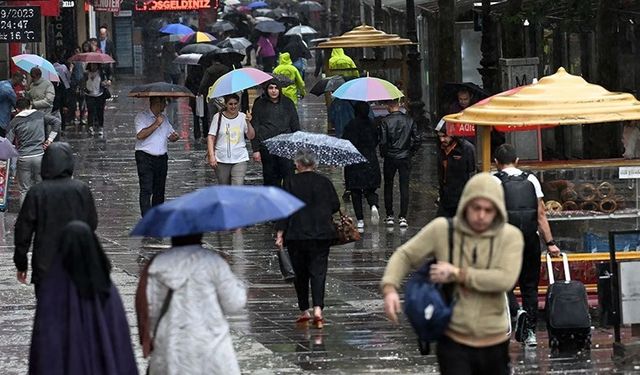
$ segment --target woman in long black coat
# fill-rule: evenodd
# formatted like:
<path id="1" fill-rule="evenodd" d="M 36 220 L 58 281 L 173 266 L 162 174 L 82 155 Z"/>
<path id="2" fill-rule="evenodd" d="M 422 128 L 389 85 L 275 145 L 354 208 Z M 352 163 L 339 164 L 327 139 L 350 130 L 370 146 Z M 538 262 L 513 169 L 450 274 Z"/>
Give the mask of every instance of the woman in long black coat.
<path id="1" fill-rule="evenodd" d="M 356 102 L 354 106 L 355 118 L 346 125 L 342 138 L 350 141 L 367 160 L 369 162 L 346 166 L 344 171 L 345 177 L 345 186 L 347 190 L 351 191 L 351 198 L 356 217 L 358 221 L 357 225 L 359 229 L 364 228 L 363 201 L 363 197 L 365 197 L 371 209 L 371 222 L 376 225 L 379 219 L 378 207 L 378 197 L 376 190 L 380 187 L 381 175 L 376 151 L 379 141 L 379 134 L 373 122 L 369 116 L 370 110 L 369 104 L 365 102 Z"/>
<path id="2" fill-rule="evenodd" d="M 316 158 L 314 154 L 307 150 L 299 150 L 294 160 L 298 173 L 285 179 L 283 189 L 305 202 L 305 206 L 287 219 L 279 222 L 276 226 L 277 232 L 276 245 L 280 247 L 287 246 L 295 274 L 294 284 L 301 314 L 296 323 L 307 323 L 312 317 L 309 311 L 309 284 L 311 284 L 311 290 L 313 306 L 313 322 L 316 328 L 323 328 L 324 320 L 322 312 L 324 305 L 324 295 L 330 243 L 337 236 L 332 221 L 332 215 L 340 209 L 340 202 L 332 182 L 327 177 L 315 172 Z"/>

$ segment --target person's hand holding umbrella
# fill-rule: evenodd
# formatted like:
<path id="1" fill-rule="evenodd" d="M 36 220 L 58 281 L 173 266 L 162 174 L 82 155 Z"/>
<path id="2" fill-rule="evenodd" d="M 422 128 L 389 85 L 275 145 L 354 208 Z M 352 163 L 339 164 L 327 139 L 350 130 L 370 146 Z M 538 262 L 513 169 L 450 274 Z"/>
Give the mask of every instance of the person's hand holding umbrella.
<path id="1" fill-rule="evenodd" d="M 180 137 L 178 133 L 174 131 L 168 136 L 169 141 L 174 142 L 175 142 L 180 139 Z"/>

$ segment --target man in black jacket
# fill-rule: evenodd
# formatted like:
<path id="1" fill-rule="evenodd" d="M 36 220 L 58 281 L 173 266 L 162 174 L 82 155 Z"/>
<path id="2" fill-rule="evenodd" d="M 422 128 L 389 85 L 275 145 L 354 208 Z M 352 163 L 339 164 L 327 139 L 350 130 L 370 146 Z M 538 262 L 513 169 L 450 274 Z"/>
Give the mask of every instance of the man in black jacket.
<path id="1" fill-rule="evenodd" d="M 399 227 L 404 228 L 408 227 L 407 216 L 409 201 L 409 178 L 411 163 L 411 157 L 420 146 L 420 137 L 415 123 L 412 118 L 400 111 L 400 106 L 397 99 L 386 103 L 389 114 L 383 118 L 380 131 L 380 152 L 384 160 L 383 166 L 384 186 L 384 198 L 386 215 L 385 224 L 389 226 L 394 226 L 393 195 L 393 185 L 396 172 L 399 174 L 400 206 Z"/>
<path id="2" fill-rule="evenodd" d="M 14 252 L 14 263 L 17 269 L 17 278 L 19 282 L 26 283 L 27 277 L 28 260 L 27 256 L 33 237 L 32 276 L 31 282 L 35 284 L 37 297 L 39 283 L 43 280 L 46 273 L 57 252 L 57 245 L 62 228 L 71 221 L 78 220 L 86 222 L 94 231 L 97 227 L 97 214 L 93 198 L 88 185 L 81 181 L 72 178 L 74 163 L 71 146 L 67 143 L 55 142 L 48 146 L 43 157 L 41 171 L 43 181 L 31 187 L 28 192 L 23 203 L 15 225 Z"/>
<path id="3" fill-rule="evenodd" d="M 291 160 L 270 154 L 263 142 L 272 137 L 286 133 L 292 133 L 300 130 L 299 119 L 294 102 L 282 94 L 280 85 L 277 80 L 271 80 L 266 83 L 265 93 L 254 102 L 252 117 L 252 123 L 257 136 L 251 141 L 254 160 L 262 163 L 263 171 L 263 182 L 265 186 L 276 186 L 281 187 L 284 178 L 294 173 L 294 166 Z"/>
<path id="4" fill-rule="evenodd" d="M 442 121 L 436 126 L 436 130 L 440 143 L 440 150 L 438 157 L 439 197 L 437 216 L 452 217 L 456 214 L 458 203 L 462 194 L 463 189 L 467 182 L 476 172 L 475 146 L 468 141 L 462 138 L 456 137 L 447 133 L 446 123 Z"/>

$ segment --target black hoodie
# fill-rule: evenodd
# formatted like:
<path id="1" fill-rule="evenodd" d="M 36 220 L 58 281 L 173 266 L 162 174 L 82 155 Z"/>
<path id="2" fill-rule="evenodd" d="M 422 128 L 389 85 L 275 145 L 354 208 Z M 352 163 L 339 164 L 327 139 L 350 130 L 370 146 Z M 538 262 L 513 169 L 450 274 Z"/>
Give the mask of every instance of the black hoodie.
<path id="1" fill-rule="evenodd" d="M 78 220 L 86 222 L 94 231 L 97 227 L 97 214 L 93 198 L 88 185 L 81 181 L 72 179 L 74 161 L 71 147 L 68 143 L 60 142 L 54 142 L 47 149 L 43 157 L 41 171 L 43 181 L 31 187 L 27 193 L 16 222 L 14 241 L 15 247 L 14 262 L 18 271 L 27 271 L 28 265 L 27 253 L 33 237 L 32 276 L 32 283 L 36 284 L 40 282 L 58 251 L 58 241 L 63 228 L 71 221 Z"/>
<path id="2" fill-rule="evenodd" d="M 288 133 L 292 133 L 300 130 L 300 126 L 298 114 L 294 103 L 290 99 L 283 95 L 281 87 L 276 80 L 272 80 L 265 83 L 265 93 L 255 100 L 252 110 L 252 125 L 255 129 L 256 135 L 251 143 L 253 152 L 259 151 L 262 146 L 262 141 L 281 134 Z M 275 83 L 280 90 L 279 99 L 274 103 L 268 96 L 266 88 L 267 86 Z"/>

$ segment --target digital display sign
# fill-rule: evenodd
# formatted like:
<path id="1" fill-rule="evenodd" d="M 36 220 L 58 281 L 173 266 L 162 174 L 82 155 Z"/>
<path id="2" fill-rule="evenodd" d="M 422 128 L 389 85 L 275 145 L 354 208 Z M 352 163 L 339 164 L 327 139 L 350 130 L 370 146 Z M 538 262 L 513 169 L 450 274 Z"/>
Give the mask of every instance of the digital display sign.
<path id="1" fill-rule="evenodd" d="M 0 8 L 0 43 L 19 42 L 25 43 L 28 42 L 41 42 L 41 16 L 40 7 L 32 7 L 4 7 Z"/>
<path id="2" fill-rule="evenodd" d="M 212 7 L 212 3 L 217 8 L 218 0 L 153 0 L 151 1 L 137 1 L 135 4 L 135 11 L 178 11 L 189 10 L 208 9 Z"/>

